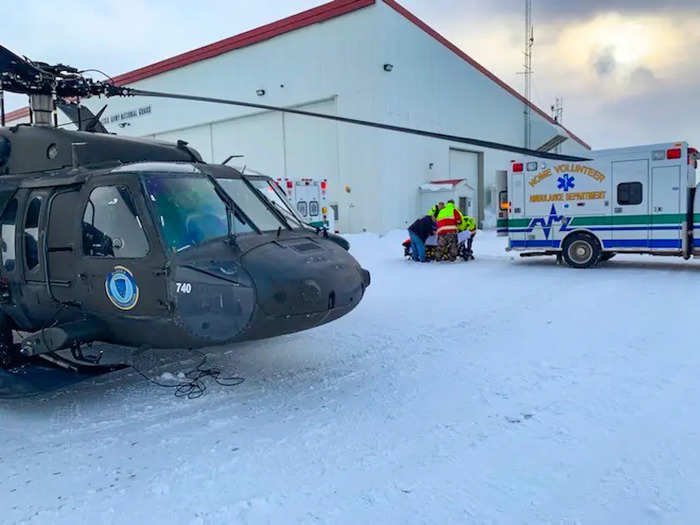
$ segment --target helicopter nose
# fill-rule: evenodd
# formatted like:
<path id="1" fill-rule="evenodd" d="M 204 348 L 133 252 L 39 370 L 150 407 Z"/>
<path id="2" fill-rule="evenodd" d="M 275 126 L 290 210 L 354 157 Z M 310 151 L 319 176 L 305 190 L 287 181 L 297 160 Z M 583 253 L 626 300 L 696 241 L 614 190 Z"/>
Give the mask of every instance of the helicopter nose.
<path id="1" fill-rule="evenodd" d="M 173 267 L 170 286 L 174 303 L 177 323 L 191 336 L 196 338 L 204 345 L 218 344 L 236 339 L 244 333 L 253 315 L 255 308 L 255 292 L 252 280 L 238 262 L 224 259 L 203 259 L 184 262 Z"/>
<path id="2" fill-rule="evenodd" d="M 358 305 L 370 283 L 369 272 L 361 268 L 355 259 L 346 251 L 334 243 L 323 239 L 299 239 L 289 241 L 269 243 L 247 253 L 241 261 L 254 282 L 257 305 L 256 314 L 251 327 L 254 333 L 247 335 L 253 338 L 288 333 L 313 327 L 341 317 Z"/>

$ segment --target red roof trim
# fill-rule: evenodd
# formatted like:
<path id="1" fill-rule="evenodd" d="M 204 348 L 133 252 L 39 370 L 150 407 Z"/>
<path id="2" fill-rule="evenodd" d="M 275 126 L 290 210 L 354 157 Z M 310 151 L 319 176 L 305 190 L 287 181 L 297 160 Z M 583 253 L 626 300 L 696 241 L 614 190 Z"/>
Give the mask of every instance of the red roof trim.
<path id="1" fill-rule="evenodd" d="M 551 117 L 535 105 L 528 101 L 515 90 L 497 77 L 456 46 L 394 0 L 383 0 L 386 4 L 434 38 L 463 59 L 480 72 L 517 98 L 531 107 L 535 111 L 551 123 L 558 125 L 567 131 L 572 138 L 588 149 L 592 149 L 588 144 L 559 123 L 555 122 Z"/>
<path id="2" fill-rule="evenodd" d="M 240 34 L 117 76 L 113 80 L 119 85 L 125 85 L 238 49 L 255 44 L 285 33 L 334 18 L 375 4 L 376 0 L 334 0 L 320 6 Z M 437 40 L 508 92 L 523 102 L 527 103 L 521 95 L 433 29 L 394 0 L 382 0 L 389 6 Z M 557 123 L 548 115 L 532 103 L 528 103 L 530 107 L 552 124 L 560 125 L 569 135 L 586 148 L 591 149 L 589 145 L 566 128 Z M 15 120 L 29 116 L 29 108 L 26 107 L 6 114 L 6 120 Z"/>
<path id="3" fill-rule="evenodd" d="M 129 84 L 134 82 L 238 49 L 249 46 L 285 33 L 334 18 L 366 7 L 374 4 L 376 0 L 335 0 L 317 7 L 240 34 L 155 63 L 118 76 L 113 79 L 119 85 Z"/>
<path id="4" fill-rule="evenodd" d="M 7 122 L 27 117 L 30 115 L 30 111 L 29 107 L 24 107 L 19 109 L 18 109 L 5 114 L 5 118 Z"/>
<path id="5" fill-rule="evenodd" d="M 452 184 L 453 186 L 460 183 L 464 181 L 466 179 L 449 179 L 447 180 L 431 181 L 428 183 L 433 184 Z"/>

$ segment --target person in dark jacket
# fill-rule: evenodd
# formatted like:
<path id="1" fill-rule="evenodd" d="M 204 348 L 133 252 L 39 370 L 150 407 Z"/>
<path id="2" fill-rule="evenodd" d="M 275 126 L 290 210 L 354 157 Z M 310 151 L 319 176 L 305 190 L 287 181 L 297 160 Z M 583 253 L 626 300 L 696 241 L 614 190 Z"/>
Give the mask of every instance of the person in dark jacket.
<path id="1" fill-rule="evenodd" d="M 408 229 L 409 234 L 411 241 L 411 253 L 414 261 L 426 262 L 425 241 L 436 231 L 437 227 L 435 216 L 427 215 L 415 221 Z"/>

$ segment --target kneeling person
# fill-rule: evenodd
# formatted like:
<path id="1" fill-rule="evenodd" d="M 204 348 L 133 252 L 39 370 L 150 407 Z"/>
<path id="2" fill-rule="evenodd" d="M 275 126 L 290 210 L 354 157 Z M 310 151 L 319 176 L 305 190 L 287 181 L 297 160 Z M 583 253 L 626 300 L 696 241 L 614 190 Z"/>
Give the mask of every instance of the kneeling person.
<path id="1" fill-rule="evenodd" d="M 427 215 L 417 220 L 408 228 L 409 235 L 411 239 L 411 254 L 414 261 L 426 262 L 426 255 L 425 242 L 435 231 L 437 227 L 434 216 Z"/>

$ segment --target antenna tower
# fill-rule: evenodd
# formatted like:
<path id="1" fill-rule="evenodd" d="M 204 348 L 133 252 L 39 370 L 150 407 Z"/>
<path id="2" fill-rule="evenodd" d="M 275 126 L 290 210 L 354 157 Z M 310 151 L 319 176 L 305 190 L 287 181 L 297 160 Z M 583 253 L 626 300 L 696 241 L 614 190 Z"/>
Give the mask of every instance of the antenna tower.
<path id="1" fill-rule="evenodd" d="M 551 106 L 552 117 L 557 123 L 561 124 L 563 119 L 563 97 L 556 97 L 555 104 Z"/>
<path id="2" fill-rule="evenodd" d="M 534 41 L 534 30 L 532 12 L 532 0 L 525 0 L 525 35 L 524 58 L 524 69 L 523 73 L 524 79 L 524 96 L 526 100 L 524 107 L 524 146 L 529 149 L 531 145 L 531 109 L 530 105 L 531 101 L 533 49 Z"/>

